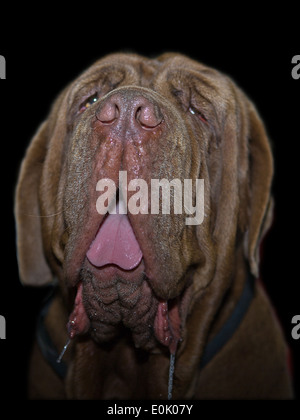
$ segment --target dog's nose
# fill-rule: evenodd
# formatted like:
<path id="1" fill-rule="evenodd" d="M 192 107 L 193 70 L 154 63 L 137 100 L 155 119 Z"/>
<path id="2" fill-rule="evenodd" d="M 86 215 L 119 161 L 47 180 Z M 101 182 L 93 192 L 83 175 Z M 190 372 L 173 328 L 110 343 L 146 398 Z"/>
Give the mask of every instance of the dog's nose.
<path id="1" fill-rule="evenodd" d="M 113 124 L 119 117 L 120 113 L 119 111 L 119 107 L 115 101 L 109 100 L 104 105 L 101 109 L 96 115 L 98 120 L 104 124 L 107 125 Z"/>
<path id="2" fill-rule="evenodd" d="M 96 116 L 98 120 L 104 125 L 112 125 L 118 122 L 122 122 L 134 129 L 152 130 L 162 123 L 163 117 L 158 105 L 141 95 L 132 95 L 132 93 L 127 96 L 124 91 L 121 93 L 113 94 L 103 103 Z"/>
<path id="3" fill-rule="evenodd" d="M 143 98 L 145 100 L 140 102 L 142 103 L 137 103 L 136 109 L 135 116 L 136 121 L 140 124 L 143 129 L 153 129 L 157 127 L 162 121 L 162 117 L 159 111 L 158 107 L 155 106 Z"/>

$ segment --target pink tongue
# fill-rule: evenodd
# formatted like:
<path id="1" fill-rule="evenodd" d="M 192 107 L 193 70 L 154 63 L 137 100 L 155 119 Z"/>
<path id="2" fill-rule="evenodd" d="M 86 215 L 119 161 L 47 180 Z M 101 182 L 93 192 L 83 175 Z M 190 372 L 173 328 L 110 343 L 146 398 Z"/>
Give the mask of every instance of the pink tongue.
<path id="1" fill-rule="evenodd" d="M 126 214 L 109 214 L 101 226 L 86 255 L 88 259 L 94 266 L 99 267 L 109 264 L 114 264 L 125 270 L 130 270 L 136 267 L 140 262 L 142 258 L 142 252 L 136 239 L 128 218 Z"/>

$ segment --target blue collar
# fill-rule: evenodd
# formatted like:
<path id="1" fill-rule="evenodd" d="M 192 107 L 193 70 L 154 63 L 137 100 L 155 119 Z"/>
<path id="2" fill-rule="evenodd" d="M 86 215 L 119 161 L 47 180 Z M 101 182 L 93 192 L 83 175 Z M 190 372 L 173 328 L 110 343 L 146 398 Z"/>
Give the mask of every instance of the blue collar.
<path id="1" fill-rule="evenodd" d="M 52 368 L 58 376 L 62 379 L 66 376 L 68 367 L 66 363 L 62 360 L 58 363 L 57 361 L 59 354 L 50 336 L 47 331 L 45 324 L 45 319 L 48 312 L 50 306 L 55 295 L 56 287 L 51 287 L 51 291 L 45 301 L 44 305 L 41 310 L 38 318 L 37 323 L 36 335 L 38 344 L 44 358 Z"/>
<path id="2" fill-rule="evenodd" d="M 213 339 L 208 342 L 203 353 L 200 364 L 201 369 L 211 361 L 211 360 L 231 338 L 237 329 L 244 317 L 249 307 L 254 295 L 254 278 L 250 273 L 246 279 L 242 293 L 233 311 L 229 317 L 223 325 L 220 331 L 215 335 Z"/>

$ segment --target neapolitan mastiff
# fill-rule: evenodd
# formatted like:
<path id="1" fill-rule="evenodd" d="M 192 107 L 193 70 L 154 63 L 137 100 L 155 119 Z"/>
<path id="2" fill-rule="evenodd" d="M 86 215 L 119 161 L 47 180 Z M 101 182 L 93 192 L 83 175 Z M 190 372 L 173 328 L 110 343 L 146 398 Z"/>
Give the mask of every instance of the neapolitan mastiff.
<path id="1" fill-rule="evenodd" d="M 30 370 L 30 398 L 120 399 L 213 398 L 291 398 L 293 394 L 287 366 L 287 348 L 269 301 L 257 279 L 259 272 L 259 243 L 271 220 L 273 203 L 270 195 L 273 167 L 270 146 L 262 123 L 253 105 L 236 85 L 226 76 L 184 56 L 170 53 L 150 60 L 135 54 L 111 54 L 98 61 L 66 88 L 57 99 L 47 120 L 40 127 L 29 147 L 21 167 L 16 194 L 17 243 L 20 278 L 25 285 L 41 286 L 52 282 L 57 285 L 41 314 Z M 169 181 L 157 196 L 153 198 L 154 180 Z M 66 353 L 55 361 L 67 341 Z M 196 180 L 202 180 L 202 189 L 196 189 Z"/>

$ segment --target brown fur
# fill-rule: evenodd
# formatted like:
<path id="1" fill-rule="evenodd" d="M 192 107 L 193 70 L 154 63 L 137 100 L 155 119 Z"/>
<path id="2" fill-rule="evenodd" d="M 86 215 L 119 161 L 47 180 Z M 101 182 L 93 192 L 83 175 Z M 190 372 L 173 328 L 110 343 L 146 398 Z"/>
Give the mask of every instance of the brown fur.
<path id="1" fill-rule="evenodd" d="M 86 251 L 100 219 L 93 216 L 96 199 L 94 188 L 101 174 L 115 180 L 122 163 L 131 178 L 201 178 L 205 180 L 205 218 L 200 226 L 185 227 L 183 218 L 138 215 L 131 219 L 137 239 L 145 251 L 145 269 L 150 273 L 147 286 L 137 288 L 141 300 L 150 293 L 153 299 L 153 309 L 157 304 L 156 297 L 167 300 L 186 296 L 180 308 L 182 340 L 177 347 L 173 397 L 178 398 L 291 398 L 293 393 L 286 363 L 287 351 L 284 339 L 267 298 L 256 283 L 254 298 L 246 315 L 233 337 L 204 369 L 199 369 L 202 354 L 207 342 L 223 325 L 238 301 L 248 272 L 257 277 L 259 272 L 258 250 L 260 241 L 272 218 L 272 200 L 270 196 L 273 168 L 271 149 L 262 123 L 253 105 L 230 79 L 218 72 L 181 55 L 167 54 L 151 60 L 136 55 L 114 54 L 100 60 L 66 88 L 57 99 L 47 121 L 42 124 L 28 149 L 21 168 L 16 195 L 16 212 L 20 277 L 24 284 L 37 285 L 47 284 L 57 276 L 61 290 L 52 304 L 46 322 L 47 329 L 58 349 L 62 349 L 67 337 L 66 324 L 74 303 L 74 288 Z M 69 369 L 65 381 L 60 381 L 44 360 L 38 348 L 34 349 L 30 374 L 30 394 L 32 398 L 124 399 L 167 398 L 169 351 L 145 333 L 133 335 L 133 342 L 141 345 L 140 349 L 135 348 L 131 337 L 132 308 L 126 312 L 128 322 L 127 329 L 109 330 L 111 340 L 94 339 L 88 334 L 74 338 L 65 356 Z M 114 149 L 107 142 L 109 134 L 93 117 L 115 93 L 128 105 L 137 96 L 142 97 L 164 116 L 163 126 L 139 139 L 140 143 L 122 132 L 114 132 Z M 94 92 L 95 86 L 100 87 L 102 98 L 78 117 L 77 110 L 81 103 Z M 129 304 L 134 307 L 130 280 L 125 279 L 124 293 L 129 293 Z M 199 116 L 189 113 L 190 106 L 205 113 L 207 122 L 201 122 Z M 86 309 L 93 297 L 87 285 L 83 295 Z M 109 304 L 117 313 L 119 301 Z"/>

